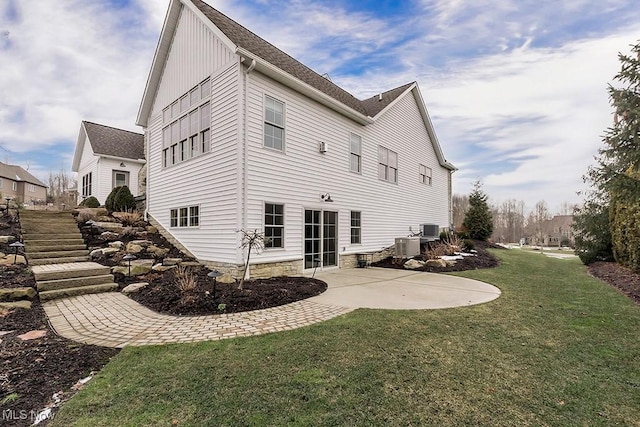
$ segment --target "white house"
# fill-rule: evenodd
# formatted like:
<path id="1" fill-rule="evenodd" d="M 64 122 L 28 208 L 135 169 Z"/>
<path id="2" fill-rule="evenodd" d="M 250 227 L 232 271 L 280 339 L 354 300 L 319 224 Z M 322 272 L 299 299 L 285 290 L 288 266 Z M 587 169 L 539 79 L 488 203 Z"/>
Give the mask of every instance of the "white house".
<path id="1" fill-rule="evenodd" d="M 147 153 L 147 213 L 150 219 L 199 259 L 217 268 L 233 269 L 244 262 L 239 229 L 263 231 L 269 239 L 266 250 L 250 259 L 252 275 L 273 274 L 298 274 L 315 267 L 321 269 L 355 264 L 356 253 L 380 251 L 393 245 L 395 237 L 405 237 L 425 222 L 447 228 L 451 225 L 451 174 L 455 169 L 444 157 L 417 84 L 410 83 L 361 101 L 200 0 L 171 0 L 136 121 L 144 128 Z"/>
<path id="2" fill-rule="evenodd" d="M 138 177 L 140 170 L 145 165 L 144 146 L 144 136 L 141 134 L 111 127 L 86 121 L 82 121 L 76 145 L 72 167 L 73 172 L 77 172 L 79 203 L 86 197 L 95 196 L 102 205 L 113 188 L 117 186 L 127 185 L 135 196 L 139 193 L 139 181 Z"/>

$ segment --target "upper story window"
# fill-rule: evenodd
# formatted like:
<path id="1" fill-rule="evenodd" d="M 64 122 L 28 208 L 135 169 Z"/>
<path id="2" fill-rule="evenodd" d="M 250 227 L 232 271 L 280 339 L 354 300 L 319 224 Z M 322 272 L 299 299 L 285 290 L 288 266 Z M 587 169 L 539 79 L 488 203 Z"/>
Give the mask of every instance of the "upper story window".
<path id="1" fill-rule="evenodd" d="M 264 146 L 282 151 L 284 150 L 284 131 L 285 127 L 284 122 L 284 103 L 266 95 L 265 100 L 264 131 Z"/>
<path id="2" fill-rule="evenodd" d="M 425 184 L 431 186 L 432 184 L 432 169 L 427 167 L 424 165 L 420 164 L 419 167 L 419 179 L 420 183 Z"/>
<path id="3" fill-rule="evenodd" d="M 210 135 L 211 113 L 209 100 L 211 88 L 209 78 L 182 96 L 168 107 L 163 110 L 163 121 L 164 125 L 162 133 L 163 144 L 162 161 L 163 167 L 171 166 L 210 151 Z"/>
<path id="4" fill-rule="evenodd" d="M 352 133 L 350 135 L 350 171 L 360 173 L 362 172 L 362 163 L 361 152 L 362 140 L 360 136 Z"/>
<path id="5" fill-rule="evenodd" d="M 18 187 L 17 182 L 14 181 L 12 184 L 12 189 L 13 191 L 17 191 Z"/>
<path id="6" fill-rule="evenodd" d="M 91 195 L 92 193 L 92 173 L 90 172 L 82 177 L 82 195 L 83 197 L 87 197 Z"/>
<path id="7" fill-rule="evenodd" d="M 35 192 L 36 190 L 36 189 L 35 185 L 31 184 L 29 184 L 28 187 L 28 191 L 31 192 Z"/>
<path id="8" fill-rule="evenodd" d="M 1 189 L 3 185 L 3 181 L 1 177 L 0 179 L 0 189 Z"/>
<path id="9" fill-rule="evenodd" d="M 390 182 L 397 183 L 398 179 L 398 157 L 397 153 L 384 147 L 380 146 L 378 151 L 378 160 L 379 164 L 378 169 L 378 173 L 379 179 Z"/>

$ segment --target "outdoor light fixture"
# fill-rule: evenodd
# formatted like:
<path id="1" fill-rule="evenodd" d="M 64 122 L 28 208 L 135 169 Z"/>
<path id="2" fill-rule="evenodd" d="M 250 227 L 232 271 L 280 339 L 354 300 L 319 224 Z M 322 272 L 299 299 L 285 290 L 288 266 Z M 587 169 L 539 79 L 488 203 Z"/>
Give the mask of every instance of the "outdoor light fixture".
<path id="1" fill-rule="evenodd" d="M 6 213 L 8 216 L 9 212 L 9 202 L 11 199 L 11 197 L 7 196 L 4 198 L 6 201 Z"/>
<path id="2" fill-rule="evenodd" d="M 213 293 L 212 297 L 215 301 L 216 287 L 217 277 L 219 277 L 223 275 L 224 274 L 216 270 L 212 270 L 211 272 L 207 274 L 208 277 L 213 278 Z"/>
<path id="3" fill-rule="evenodd" d="M 333 199 L 332 201 L 330 193 L 326 193 L 326 194 L 321 195 L 321 199 L 325 202 L 333 202 Z"/>
<path id="4" fill-rule="evenodd" d="M 128 277 L 131 277 L 131 261 L 136 259 L 138 258 L 134 255 L 132 254 L 128 254 L 123 257 L 123 260 L 128 261 Z"/>
<path id="5" fill-rule="evenodd" d="M 15 248 L 14 260 L 13 264 L 16 264 L 18 253 L 18 249 L 20 248 L 24 248 L 25 245 L 23 243 L 19 242 L 15 242 L 11 244 L 10 243 L 9 247 Z"/>
<path id="6" fill-rule="evenodd" d="M 320 258 L 315 258 L 313 259 L 314 265 L 315 263 L 314 270 L 312 275 L 312 279 L 313 277 L 314 279 L 317 268 L 320 264 L 321 260 Z"/>
<path id="7" fill-rule="evenodd" d="M 125 162 L 121 162 L 119 166 L 119 167 L 124 168 L 127 166 L 123 163 Z"/>

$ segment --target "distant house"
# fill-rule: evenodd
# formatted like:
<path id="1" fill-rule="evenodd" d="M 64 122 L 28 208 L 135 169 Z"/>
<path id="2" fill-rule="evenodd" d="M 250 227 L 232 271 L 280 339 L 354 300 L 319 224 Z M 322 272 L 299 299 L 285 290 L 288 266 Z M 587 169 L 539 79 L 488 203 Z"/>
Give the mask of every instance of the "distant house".
<path id="1" fill-rule="evenodd" d="M 574 242 L 574 235 L 572 230 L 573 220 L 573 215 L 558 215 L 546 221 L 542 224 L 544 246 L 573 246 Z"/>
<path id="2" fill-rule="evenodd" d="M 443 229 L 451 227 L 451 173 L 457 169 L 445 159 L 417 84 L 412 82 L 361 100 L 200 0 L 171 0 L 136 121 L 145 131 L 147 162 L 146 210 L 150 220 L 207 265 L 234 272 L 245 261 L 238 229 L 262 231 L 268 239 L 264 251 L 251 257 L 251 275 L 289 274 L 354 265 L 358 254 L 378 251 L 393 246 L 395 237 L 404 237 L 424 223 Z"/>
<path id="3" fill-rule="evenodd" d="M 142 134 L 90 122 L 82 121 L 76 145 L 72 168 L 77 173 L 79 204 L 84 198 L 95 196 L 102 205 L 113 188 L 117 186 L 127 185 L 135 196 L 140 193 L 139 184 L 139 172 L 145 163 L 144 148 L 144 138 Z"/>
<path id="4" fill-rule="evenodd" d="M 2 198 L 9 197 L 20 203 L 31 204 L 42 203 L 46 201 L 46 185 L 20 166 L 7 164 L 0 162 L 0 194 Z M 0 200 L 0 204 L 4 203 L 4 200 Z"/>

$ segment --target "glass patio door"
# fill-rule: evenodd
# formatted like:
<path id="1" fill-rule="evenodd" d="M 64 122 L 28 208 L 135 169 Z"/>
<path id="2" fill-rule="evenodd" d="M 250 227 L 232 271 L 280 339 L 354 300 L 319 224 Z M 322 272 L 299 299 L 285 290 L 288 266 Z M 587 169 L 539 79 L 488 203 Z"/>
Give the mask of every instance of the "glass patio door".
<path id="1" fill-rule="evenodd" d="M 337 212 L 314 210 L 305 210 L 304 239 L 304 245 L 305 249 L 304 258 L 304 268 L 309 269 L 317 267 L 330 266 L 337 266 Z"/>

